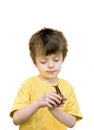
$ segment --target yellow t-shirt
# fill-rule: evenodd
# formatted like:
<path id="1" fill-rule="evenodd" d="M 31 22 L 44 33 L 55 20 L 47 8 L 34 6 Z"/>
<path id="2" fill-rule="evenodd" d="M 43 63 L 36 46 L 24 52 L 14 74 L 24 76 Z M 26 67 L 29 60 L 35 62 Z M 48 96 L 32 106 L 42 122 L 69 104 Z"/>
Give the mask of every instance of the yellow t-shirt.
<path id="1" fill-rule="evenodd" d="M 27 79 L 21 86 L 15 99 L 14 104 L 10 113 L 11 118 L 12 116 L 13 111 L 18 110 L 33 102 L 42 96 L 46 93 L 50 91 L 55 91 L 55 89 L 52 84 L 50 84 L 42 80 L 37 76 L 35 76 Z M 58 121 L 49 111 L 46 107 L 44 108 L 40 108 L 30 119 L 23 123 L 19 125 L 19 130 L 66 130 L 67 128 L 67 127 Z M 64 111 L 77 117 L 77 121 L 78 120 L 82 119 L 82 114 L 81 114 L 79 106 L 74 92 L 73 88 L 66 80 L 62 79 L 60 79 L 59 82 L 59 87 L 62 93 L 67 100 L 63 108 L 60 107 L 60 109 L 64 110 Z"/>

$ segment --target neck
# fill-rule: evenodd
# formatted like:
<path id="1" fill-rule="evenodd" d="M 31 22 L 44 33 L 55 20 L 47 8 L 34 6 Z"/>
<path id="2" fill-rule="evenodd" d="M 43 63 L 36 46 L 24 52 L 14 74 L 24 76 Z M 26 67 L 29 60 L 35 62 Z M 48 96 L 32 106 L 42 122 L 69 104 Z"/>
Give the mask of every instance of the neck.
<path id="1" fill-rule="evenodd" d="M 46 82 L 47 82 L 51 84 L 56 83 L 60 80 L 57 78 L 49 78 L 41 77 L 39 74 L 39 78 Z"/>

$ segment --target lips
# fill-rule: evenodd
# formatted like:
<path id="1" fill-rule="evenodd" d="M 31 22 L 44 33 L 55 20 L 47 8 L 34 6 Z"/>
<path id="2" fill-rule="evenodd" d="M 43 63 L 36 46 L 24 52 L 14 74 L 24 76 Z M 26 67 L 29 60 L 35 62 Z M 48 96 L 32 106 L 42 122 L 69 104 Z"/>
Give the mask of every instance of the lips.
<path id="1" fill-rule="evenodd" d="M 53 71 L 47 71 L 47 73 L 52 74 L 53 74 L 57 71 L 55 70 Z"/>

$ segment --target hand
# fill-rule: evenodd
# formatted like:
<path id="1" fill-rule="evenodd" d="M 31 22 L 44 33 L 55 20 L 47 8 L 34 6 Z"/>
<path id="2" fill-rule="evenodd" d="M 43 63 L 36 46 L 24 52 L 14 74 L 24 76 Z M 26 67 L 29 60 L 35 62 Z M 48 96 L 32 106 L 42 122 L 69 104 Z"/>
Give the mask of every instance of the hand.
<path id="1" fill-rule="evenodd" d="M 51 108 L 56 107 L 60 105 L 62 101 L 62 97 L 54 92 L 49 92 L 47 93 L 39 99 L 40 103 L 41 108 L 42 107 L 46 107 Z"/>
<path id="2" fill-rule="evenodd" d="M 67 99 L 63 97 L 59 106 L 62 106 L 63 107 Z"/>

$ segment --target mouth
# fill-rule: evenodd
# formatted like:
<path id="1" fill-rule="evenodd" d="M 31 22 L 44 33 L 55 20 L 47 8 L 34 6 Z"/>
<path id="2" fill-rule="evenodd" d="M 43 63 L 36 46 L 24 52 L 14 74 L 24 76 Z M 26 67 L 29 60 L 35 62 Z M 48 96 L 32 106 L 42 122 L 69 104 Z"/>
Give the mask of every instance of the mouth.
<path id="1" fill-rule="evenodd" d="M 52 74 L 56 73 L 56 70 L 52 71 L 47 71 L 47 73 Z"/>

